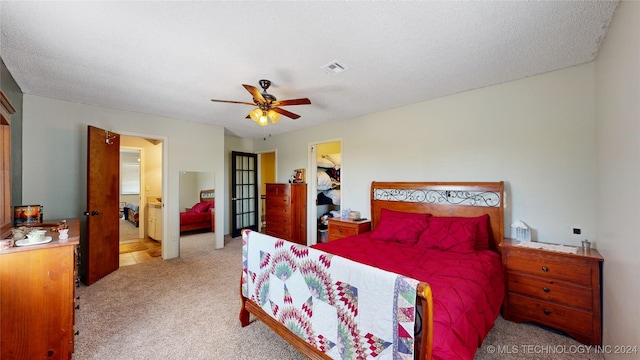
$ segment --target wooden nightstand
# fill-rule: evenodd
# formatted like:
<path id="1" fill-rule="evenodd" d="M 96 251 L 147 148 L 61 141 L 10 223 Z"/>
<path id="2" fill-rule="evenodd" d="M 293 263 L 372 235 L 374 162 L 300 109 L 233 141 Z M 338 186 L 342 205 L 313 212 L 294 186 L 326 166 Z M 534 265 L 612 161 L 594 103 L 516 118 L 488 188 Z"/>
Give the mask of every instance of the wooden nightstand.
<path id="1" fill-rule="evenodd" d="M 356 221 L 343 219 L 333 218 L 328 219 L 328 242 L 349 236 L 357 235 L 371 230 L 371 224 L 370 220 L 364 220 Z"/>
<path id="2" fill-rule="evenodd" d="M 563 331 L 580 342 L 592 345 L 602 345 L 602 256 L 594 249 L 585 251 L 581 248 L 574 254 L 541 249 L 535 249 L 518 246 L 519 240 L 504 239 L 501 245 L 503 262 L 506 278 L 506 291 L 503 307 L 503 317 L 514 322 L 536 322 Z"/>

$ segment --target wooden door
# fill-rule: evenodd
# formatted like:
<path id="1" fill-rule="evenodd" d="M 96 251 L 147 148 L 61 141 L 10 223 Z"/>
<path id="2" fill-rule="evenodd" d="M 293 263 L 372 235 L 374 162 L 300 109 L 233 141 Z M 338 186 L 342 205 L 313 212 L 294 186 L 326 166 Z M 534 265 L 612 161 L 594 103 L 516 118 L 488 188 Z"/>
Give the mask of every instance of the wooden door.
<path id="1" fill-rule="evenodd" d="M 238 152 L 232 152 L 232 181 L 231 185 L 232 195 L 231 204 L 232 230 L 231 228 L 232 237 L 241 236 L 241 229 L 250 229 L 258 232 L 258 183 L 257 154 Z"/>
<path id="2" fill-rule="evenodd" d="M 4 235 L 8 234 L 13 224 L 13 213 L 11 203 L 11 158 L 10 135 L 10 117 L 16 110 L 5 95 L 0 89 L 0 235 Z"/>
<path id="3" fill-rule="evenodd" d="M 82 265 L 84 270 L 81 279 L 86 285 L 90 285 L 119 268 L 119 159 L 120 135 L 89 125 L 88 130 L 87 181 L 87 208 L 85 214 L 87 216 L 86 237 L 82 251 L 83 260 Z"/>

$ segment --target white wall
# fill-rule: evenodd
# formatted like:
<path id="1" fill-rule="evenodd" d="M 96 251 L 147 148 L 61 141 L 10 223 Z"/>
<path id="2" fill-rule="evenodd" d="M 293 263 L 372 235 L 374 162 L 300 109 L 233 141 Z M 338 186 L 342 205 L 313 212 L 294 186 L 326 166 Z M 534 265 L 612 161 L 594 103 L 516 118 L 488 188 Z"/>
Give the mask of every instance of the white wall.
<path id="1" fill-rule="evenodd" d="M 596 231 L 599 250 L 604 258 L 604 308 L 603 312 L 604 326 L 604 344 L 636 346 L 640 352 L 640 311 L 637 305 L 640 294 L 640 282 L 637 277 L 640 272 L 640 241 L 638 237 L 640 231 L 640 2 L 622 1 L 617 10 L 596 63 L 597 109 L 597 184 Z M 639 353 L 624 355 L 611 353 L 606 359 L 639 359 Z"/>
<path id="2" fill-rule="evenodd" d="M 81 218 L 86 206 L 87 140 L 87 126 L 91 125 L 125 135 L 163 139 L 163 156 L 167 159 L 163 174 L 164 230 L 163 259 L 179 256 L 179 171 L 185 169 L 224 174 L 224 129 L 221 127 L 87 105 L 24 94 L 23 117 L 23 201 L 43 204 L 46 218 Z M 216 209 L 216 228 L 223 228 L 225 198 L 216 198 Z M 216 247 L 224 247 L 223 232 L 216 232 Z M 216 177 L 216 188 L 224 188 L 224 177 Z"/>
<path id="3" fill-rule="evenodd" d="M 277 149 L 278 179 L 288 179 L 293 169 L 307 166 L 307 144 L 329 139 L 343 138 L 341 179 L 343 207 L 361 211 L 363 216 L 369 217 L 369 194 L 371 181 L 506 181 L 507 205 L 505 220 L 505 234 L 511 234 L 510 224 L 518 218 L 533 227 L 535 238 L 540 241 L 578 245 L 583 238 L 595 240 L 595 163 L 594 64 L 591 63 L 503 84 L 480 89 L 349 120 L 255 141 L 254 150 Z M 573 226 L 582 228 L 583 235 L 572 235 Z"/>

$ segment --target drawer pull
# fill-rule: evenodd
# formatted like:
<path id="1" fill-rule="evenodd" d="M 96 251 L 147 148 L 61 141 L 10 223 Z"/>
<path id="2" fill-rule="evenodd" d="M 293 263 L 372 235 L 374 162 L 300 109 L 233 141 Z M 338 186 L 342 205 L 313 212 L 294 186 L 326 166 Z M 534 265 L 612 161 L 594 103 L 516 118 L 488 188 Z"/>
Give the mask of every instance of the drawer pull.
<path id="1" fill-rule="evenodd" d="M 343 233 L 343 229 L 339 228 L 338 231 L 341 233 Z"/>
<path id="2" fill-rule="evenodd" d="M 545 287 L 544 286 L 543 290 L 546 294 L 547 293 L 550 291 L 549 288 Z"/>
<path id="3" fill-rule="evenodd" d="M 545 266 L 543 266 L 542 269 L 542 271 L 547 272 L 550 270 Z"/>
<path id="4" fill-rule="evenodd" d="M 547 309 L 544 309 L 543 311 L 545 315 L 550 315 L 551 313 L 551 311 Z"/>

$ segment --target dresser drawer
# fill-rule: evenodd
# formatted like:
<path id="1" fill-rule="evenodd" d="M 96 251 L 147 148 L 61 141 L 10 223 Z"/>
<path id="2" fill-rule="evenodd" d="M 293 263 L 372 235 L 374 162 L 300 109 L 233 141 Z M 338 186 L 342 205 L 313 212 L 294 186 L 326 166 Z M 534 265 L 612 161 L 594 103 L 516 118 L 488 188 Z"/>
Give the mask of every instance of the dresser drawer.
<path id="1" fill-rule="evenodd" d="M 266 187 L 266 192 L 267 198 L 275 196 L 279 196 L 284 195 L 288 196 L 290 193 L 290 186 L 287 184 L 268 184 L 270 185 Z"/>
<path id="2" fill-rule="evenodd" d="M 265 204 L 267 208 L 283 207 L 289 207 L 291 203 L 291 201 L 290 197 L 285 195 L 286 196 L 267 197 L 265 201 Z"/>
<path id="3" fill-rule="evenodd" d="M 266 233 L 268 235 L 290 241 L 292 231 L 291 230 L 291 226 L 281 225 L 276 224 L 276 225 L 271 224 L 267 224 Z"/>
<path id="4" fill-rule="evenodd" d="M 511 293 L 508 293 L 511 310 L 535 322 L 553 327 L 562 329 L 568 332 L 578 333 L 587 336 L 593 335 L 593 318 L 591 313 L 584 311 L 560 305 L 535 299 Z"/>
<path id="5" fill-rule="evenodd" d="M 277 216 L 283 216 L 290 217 L 292 212 L 292 210 L 291 206 L 284 204 L 277 203 L 277 204 L 268 205 L 267 207 L 269 210 L 266 216 L 266 221 L 269 221 L 269 218 L 273 218 Z"/>
<path id="6" fill-rule="evenodd" d="M 526 295 L 540 300 L 549 301 L 583 309 L 584 311 L 592 311 L 592 288 L 576 286 L 566 282 L 550 279 L 534 277 L 518 273 L 508 272 L 508 287 L 510 292 L 518 293 L 522 295 Z"/>
<path id="7" fill-rule="evenodd" d="M 266 224 L 268 227 L 273 226 L 280 226 L 278 227 L 287 226 L 291 226 L 291 218 L 282 214 L 275 214 L 266 219 Z"/>
<path id="8" fill-rule="evenodd" d="M 521 252 L 511 250 L 507 255 L 506 264 L 508 271 L 518 271 L 546 278 L 553 278 L 581 284 L 587 286 L 591 286 L 591 280 L 592 278 L 590 262 L 585 260 L 568 258 L 569 257 L 560 257 L 544 254 L 534 254 L 530 252 Z"/>

